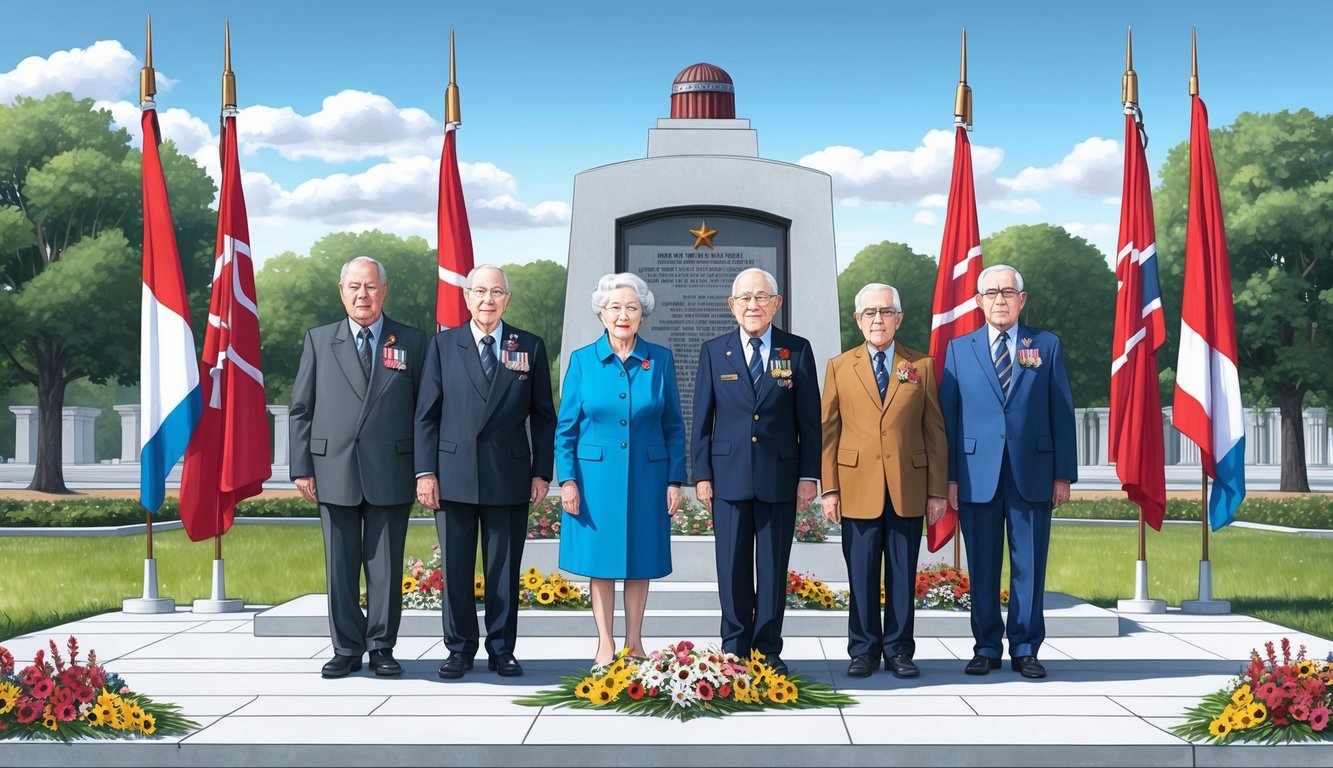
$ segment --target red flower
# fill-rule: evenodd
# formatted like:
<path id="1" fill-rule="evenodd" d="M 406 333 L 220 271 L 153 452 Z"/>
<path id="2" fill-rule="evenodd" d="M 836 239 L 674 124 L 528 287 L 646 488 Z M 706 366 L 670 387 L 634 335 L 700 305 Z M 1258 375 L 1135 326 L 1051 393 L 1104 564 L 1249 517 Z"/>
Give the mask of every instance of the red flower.
<path id="1" fill-rule="evenodd" d="M 56 719 L 62 722 L 69 722 L 75 719 L 78 715 L 77 710 L 71 702 L 54 706 L 54 714 Z"/>
<path id="2" fill-rule="evenodd" d="M 639 681 L 633 681 L 627 686 L 626 693 L 632 700 L 640 700 L 645 694 L 645 689 Z"/>
<path id="3" fill-rule="evenodd" d="M 1321 702 L 1310 713 L 1308 723 L 1312 730 L 1318 732 L 1322 732 L 1328 725 L 1330 714 L 1330 709 Z"/>
<path id="4" fill-rule="evenodd" d="M 719 687 L 717 691 L 718 696 L 724 699 L 730 698 L 732 694 L 732 687 L 728 684 L 725 683 Z"/>
<path id="5" fill-rule="evenodd" d="M 2 646 L 0 646 L 0 673 L 5 673 L 14 668 L 15 663 L 14 658 L 8 650 Z"/>
<path id="6" fill-rule="evenodd" d="M 24 668 L 20 675 L 20 681 L 26 686 L 30 687 L 45 676 L 44 671 L 36 665 L 31 665 Z"/>
<path id="7" fill-rule="evenodd" d="M 641 362 L 641 366 L 643 370 L 649 370 L 651 366 L 651 360 L 645 359 Z"/>
<path id="8" fill-rule="evenodd" d="M 780 359 L 785 360 L 789 360 L 791 356 L 790 350 L 785 348 L 779 348 L 777 351 Z"/>
<path id="9" fill-rule="evenodd" d="M 55 686 L 54 682 L 48 678 L 43 677 L 35 682 L 31 687 L 30 693 L 34 698 L 46 700 L 54 692 Z"/>
<path id="10" fill-rule="evenodd" d="M 701 701 L 709 701 L 714 697 L 715 691 L 712 685 L 706 680 L 699 680 L 696 685 L 696 694 Z"/>
<path id="11" fill-rule="evenodd" d="M 17 720 L 20 724 L 30 724 L 36 721 L 41 715 L 44 707 L 40 702 L 30 698 L 25 697 L 20 700 L 15 716 Z"/>
<path id="12" fill-rule="evenodd" d="M 646 695 L 650 698 L 656 698 L 659 693 L 659 689 L 655 687 L 651 687 L 646 690 Z"/>

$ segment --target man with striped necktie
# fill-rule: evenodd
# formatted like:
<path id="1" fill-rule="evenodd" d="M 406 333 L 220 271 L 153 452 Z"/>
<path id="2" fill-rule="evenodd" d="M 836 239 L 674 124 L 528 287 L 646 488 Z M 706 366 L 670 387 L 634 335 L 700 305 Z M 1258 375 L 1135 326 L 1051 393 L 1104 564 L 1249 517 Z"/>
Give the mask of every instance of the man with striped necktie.
<path id="1" fill-rule="evenodd" d="M 939 391 L 949 446 L 949 504 L 958 510 L 971 579 L 971 625 L 975 641 L 973 658 L 965 667 L 966 674 L 983 675 L 1000 667 L 1004 637 L 1007 631 L 1012 668 L 1027 678 L 1044 678 L 1047 672 L 1036 656 L 1044 639 L 1043 597 L 1051 511 L 1068 500 L 1077 472 L 1073 403 L 1058 336 L 1017 322 L 1027 296 L 1021 274 L 1009 265 L 993 265 L 979 275 L 977 301 L 987 319 L 983 328 L 950 341 Z M 1007 627 L 1000 614 L 1000 578 L 1006 533 L 1010 552 L 1011 575 Z"/>

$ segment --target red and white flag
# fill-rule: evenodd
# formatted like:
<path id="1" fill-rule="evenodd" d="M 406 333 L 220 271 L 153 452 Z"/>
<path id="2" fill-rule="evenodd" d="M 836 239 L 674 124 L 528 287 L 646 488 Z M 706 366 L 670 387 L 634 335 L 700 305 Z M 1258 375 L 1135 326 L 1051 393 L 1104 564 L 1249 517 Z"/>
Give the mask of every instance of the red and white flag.
<path id="1" fill-rule="evenodd" d="M 1137 108 L 1130 106 L 1125 117 L 1125 146 L 1122 203 L 1116 267 L 1117 289 L 1111 370 L 1109 457 L 1129 498 L 1141 508 L 1146 522 L 1159 531 L 1165 514 L 1166 492 L 1163 436 L 1156 352 L 1166 338 L 1155 245 L 1155 228 L 1148 169 Z"/>
<path id="2" fill-rule="evenodd" d="M 948 205 L 933 302 L 929 353 L 933 359 L 936 371 L 943 371 L 949 341 L 980 328 L 985 320 L 976 302 L 977 282 L 983 267 L 973 176 L 971 150 L 966 128 L 960 124 L 956 129 L 955 151 Z M 937 551 L 952 538 L 957 524 L 957 511 L 952 508 L 936 523 L 927 527 L 927 546 L 931 552 Z"/>
<path id="3" fill-rule="evenodd" d="M 436 323 L 440 328 L 460 326 L 468 322 L 470 317 L 463 294 L 464 281 L 474 266 L 473 247 L 457 160 L 455 142 L 458 124 L 447 123 L 441 161 L 437 218 L 438 234 L 438 281 L 436 311 Z"/>
<path id="4" fill-rule="evenodd" d="M 261 493 L 263 481 L 271 476 L 270 440 L 260 352 L 259 322 L 247 220 L 237 151 L 236 118 L 230 114 L 225 120 L 216 253 L 209 315 L 201 366 L 203 413 L 187 450 L 181 485 L 181 518 L 189 538 L 195 541 L 222 535 L 231 527 L 237 502 Z"/>

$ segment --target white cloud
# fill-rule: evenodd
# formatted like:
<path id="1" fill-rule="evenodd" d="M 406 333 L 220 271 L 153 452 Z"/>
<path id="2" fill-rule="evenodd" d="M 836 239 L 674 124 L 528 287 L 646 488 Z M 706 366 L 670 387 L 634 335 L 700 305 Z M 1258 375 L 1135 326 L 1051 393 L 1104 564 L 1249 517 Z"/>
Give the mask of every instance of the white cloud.
<path id="1" fill-rule="evenodd" d="M 1042 205 L 1034 199 L 1030 198 L 1020 198 L 1018 199 L 998 199 L 990 202 L 989 206 L 993 209 L 1011 213 L 1018 213 L 1020 214 L 1037 212 L 1043 209 Z"/>
<path id="2" fill-rule="evenodd" d="M 931 207 L 946 208 L 948 199 L 946 195 L 942 194 L 931 194 L 925 196 L 919 201 L 919 205 L 923 207 Z"/>
<path id="3" fill-rule="evenodd" d="M 443 139 L 443 126 L 419 108 L 399 108 L 386 98 L 373 93 L 349 89 L 325 98 L 320 110 L 309 115 L 301 115 L 290 107 L 253 106 L 242 109 L 238 117 L 240 146 L 243 152 L 252 154 L 263 148 L 273 149 L 287 159 L 315 158 L 331 162 L 338 162 L 375 157 L 401 158 L 422 154 L 438 155 Z"/>
<path id="4" fill-rule="evenodd" d="M 935 225 L 938 221 L 938 217 L 933 211 L 925 210 L 920 210 L 913 216 L 913 223 L 923 225 Z"/>
<path id="5" fill-rule="evenodd" d="M 114 99 L 127 95 L 138 86 L 139 59 L 114 40 L 95 41 L 89 48 L 75 48 L 65 51 L 56 51 L 46 58 L 34 56 L 23 59 L 13 70 L 0 74 L 0 103 L 9 103 L 18 95 L 39 98 L 61 91 L 70 91 L 75 98 Z M 175 82 L 158 71 L 157 82 L 159 91 L 167 92 Z"/>
<path id="6" fill-rule="evenodd" d="M 1092 137 L 1077 144 L 1059 163 L 1045 168 L 1029 167 L 1022 170 L 1014 178 L 999 178 L 999 184 L 1015 191 L 1028 192 L 1044 190 L 1056 185 L 1065 185 L 1078 195 L 1103 196 L 1116 193 L 1120 186 L 1123 162 L 1119 143 L 1112 139 Z"/>
<path id="7" fill-rule="evenodd" d="M 1119 207 L 1121 202 L 1120 196 L 1111 196 L 1103 199 L 1102 202 L 1105 205 L 1115 207 Z"/>
<path id="8" fill-rule="evenodd" d="M 798 164 L 824 171 L 833 177 L 834 196 L 842 203 L 851 204 L 863 202 L 908 203 L 947 194 L 952 170 L 954 139 L 953 131 L 932 130 L 925 135 L 920 145 L 910 150 L 878 150 L 869 156 L 854 147 L 831 146 L 800 158 Z M 993 173 L 1003 159 L 1003 149 L 972 144 L 974 182 L 978 198 L 983 201 L 1000 197 L 1003 193 L 994 182 Z"/>

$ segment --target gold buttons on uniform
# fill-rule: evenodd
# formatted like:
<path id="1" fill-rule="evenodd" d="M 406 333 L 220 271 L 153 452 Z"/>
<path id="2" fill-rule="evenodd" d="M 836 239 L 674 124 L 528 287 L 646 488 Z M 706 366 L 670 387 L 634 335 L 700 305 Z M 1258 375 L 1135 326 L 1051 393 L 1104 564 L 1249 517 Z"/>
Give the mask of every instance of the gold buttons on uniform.
<path id="1" fill-rule="evenodd" d="M 756 443 L 759 441 L 758 440 L 757 436 L 752 436 L 752 443 Z"/>
<path id="2" fill-rule="evenodd" d="M 754 420 L 759 422 L 760 418 L 759 414 L 754 414 Z"/>

